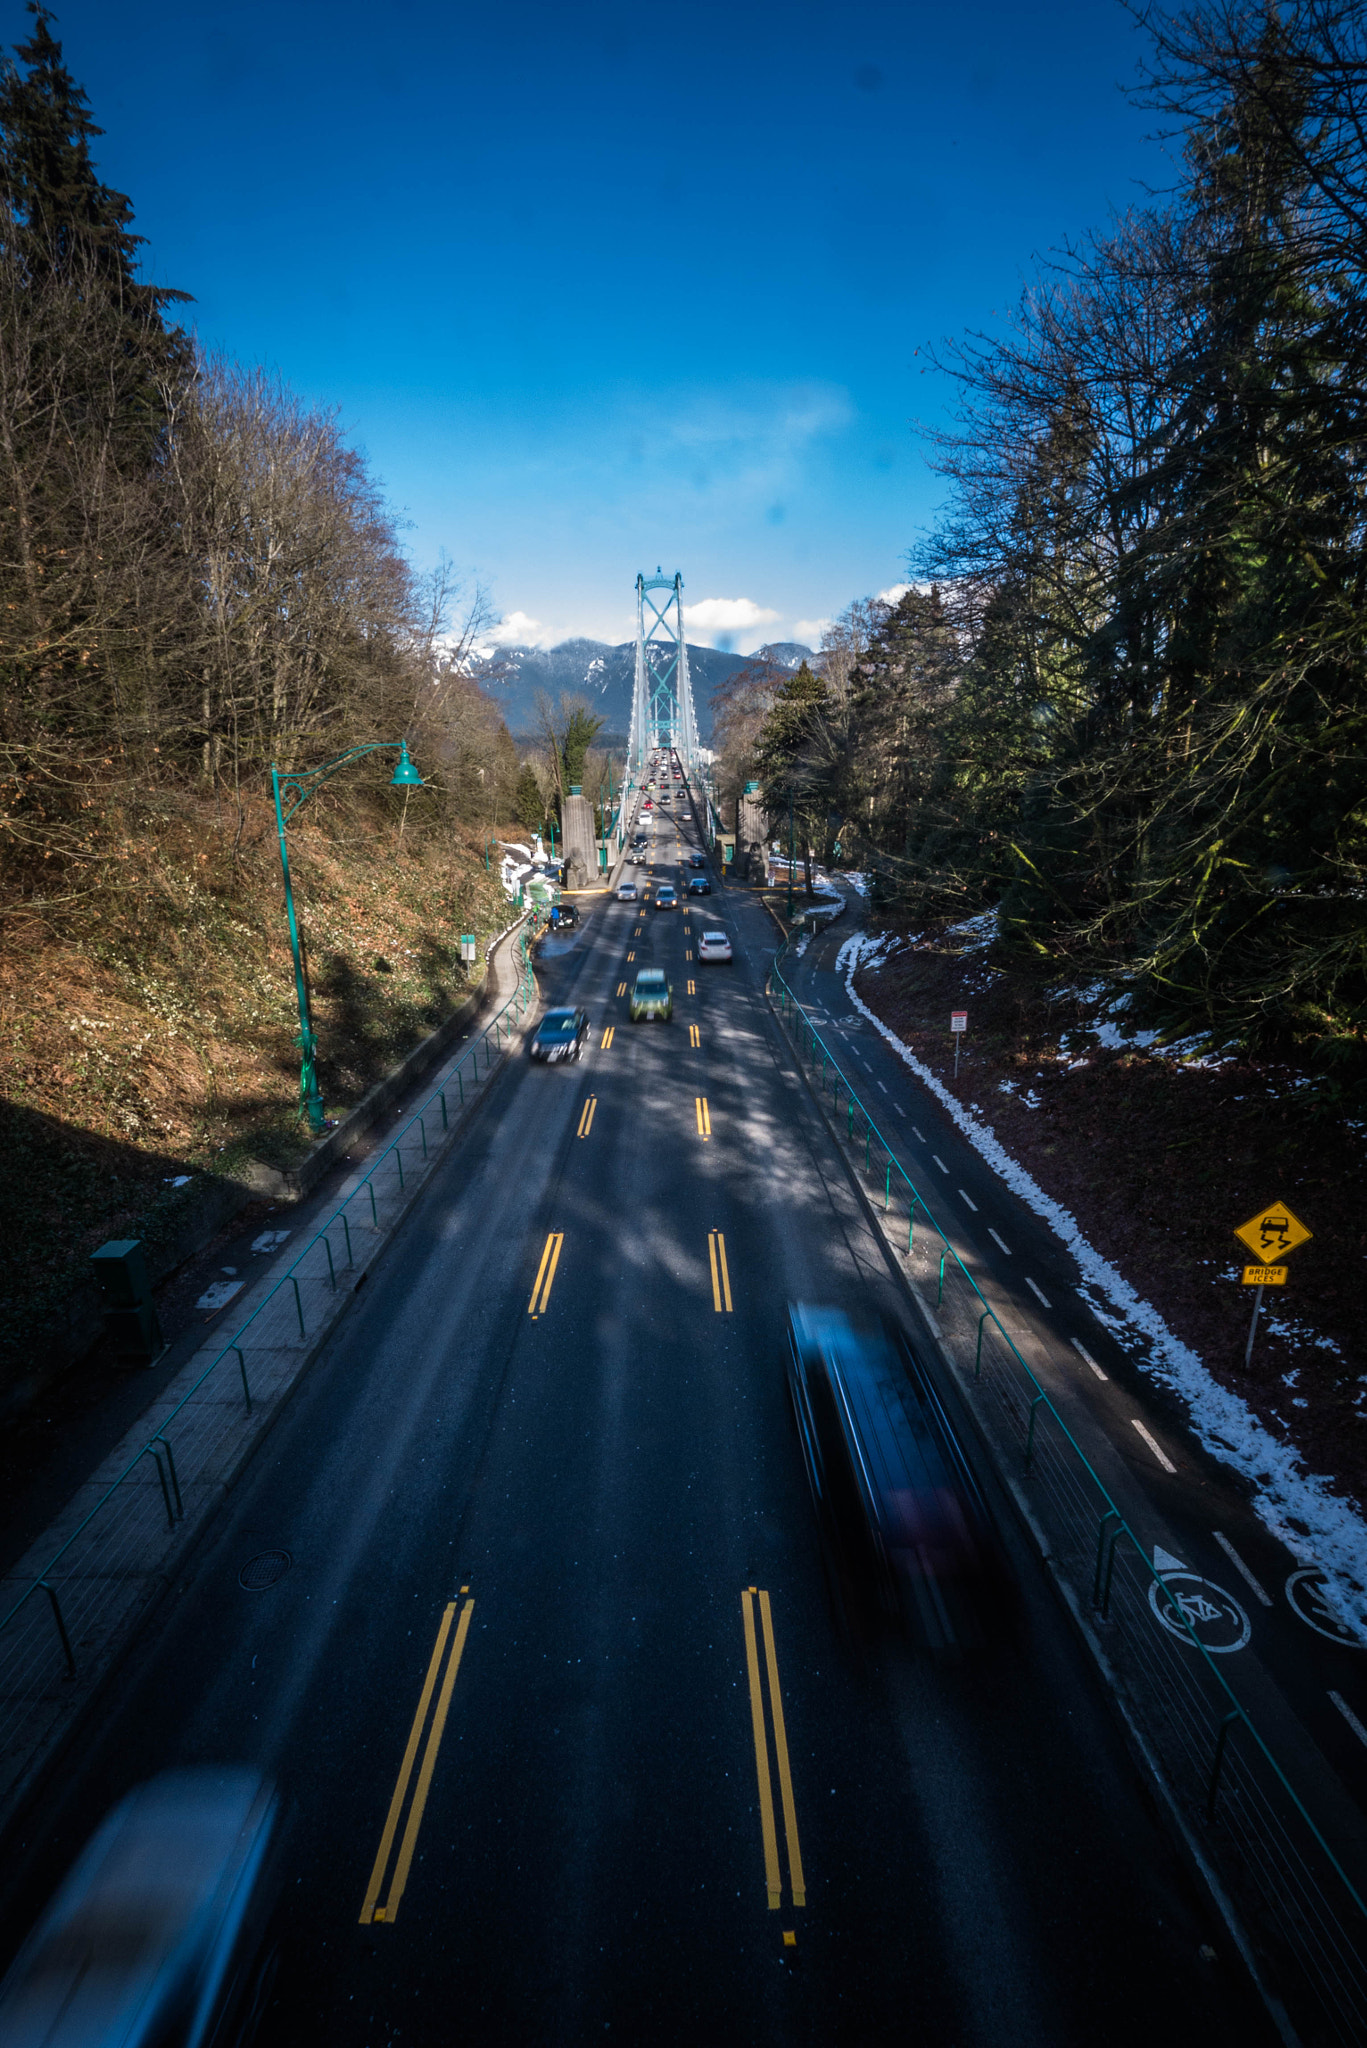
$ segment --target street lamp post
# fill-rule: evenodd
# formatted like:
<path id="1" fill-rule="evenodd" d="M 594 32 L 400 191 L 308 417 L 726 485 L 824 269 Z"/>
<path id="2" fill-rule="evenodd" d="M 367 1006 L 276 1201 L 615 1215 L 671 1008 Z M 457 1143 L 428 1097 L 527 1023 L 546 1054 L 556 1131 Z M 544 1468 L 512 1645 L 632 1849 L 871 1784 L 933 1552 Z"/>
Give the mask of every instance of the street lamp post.
<path id="1" fill-rule="evenodd" d="M 790 923 L 793 915 L 793 874 L 794 852 L 794 789 L 789 784 L 788 795 L 789 848 L 788 867 L 787 917 Z"/>
<path id="2" fill-rule="evenodd" d="M 300 1026 L 298 1041 L 301 1049 L 300 1104 L 313 1136 L 321 1135 L 324 1127 L 323 1101 L 316 1074 L 316 1040 L 311 1017 L 311 1004 L 303 963 L 298 923 L 293 898 L 285 828 L 302 805 L 340 768 L 373 752 L 399 750 L 400 758 L 390 784 L 404 790 L 422 785 L 422 776 L 410 759 L 405 741 L 367 744 L 351 749 L 311 771 L 283 774 L 272 763 L 271 775 Z"/>

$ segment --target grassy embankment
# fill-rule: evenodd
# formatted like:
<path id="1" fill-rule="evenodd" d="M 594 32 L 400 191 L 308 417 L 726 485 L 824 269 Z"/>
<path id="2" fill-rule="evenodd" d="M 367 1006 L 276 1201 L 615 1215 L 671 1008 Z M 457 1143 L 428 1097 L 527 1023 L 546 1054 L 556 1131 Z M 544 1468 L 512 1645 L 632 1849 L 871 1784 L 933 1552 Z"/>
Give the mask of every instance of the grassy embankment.
<path id="1" fill-rule="evenodd" d="M 10 934 L 0 965 L 0 1215 L 5 1275 L 0 1302 L 0 1380 L 32 1371 L 32 1353 L 95 1246 L 109 1237 L 167 1238 L 194 1190 L 171 1185 L 184 1175 L 239 1173 L 251 1159 L 284 1169 L 303 1157 L 308 1142 L 297 1115 L 298 1028 L 273 817 L 266 803 L 249 807 L 235 845 L 236 816 L 181 794 L 107 811 L 92 833 L 102 848 L 101 881 L 56 930 L 30 922 Z M 486 938 L 508 921 L 507 900 L 483 860 L 483 836 L 472 831 L 401 836 L 396 822 L 337 805 L 291 824 L 291 870 L 310 963 L 323 1090 L 329 1114 L 339 1117 L 449 1013 L 483 972 L 482 958 L 466 975 L 458 955 L 462 929 Z"/>

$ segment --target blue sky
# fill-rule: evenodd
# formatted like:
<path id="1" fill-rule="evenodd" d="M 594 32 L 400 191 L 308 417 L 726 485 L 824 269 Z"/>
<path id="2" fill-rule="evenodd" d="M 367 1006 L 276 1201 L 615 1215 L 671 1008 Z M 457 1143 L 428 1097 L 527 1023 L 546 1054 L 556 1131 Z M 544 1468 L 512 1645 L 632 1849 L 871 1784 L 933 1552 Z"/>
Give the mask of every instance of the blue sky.
<path id="1" fill-rule="evenodd" d="M 693 5 L 685 9 L 389 0 L 381 9 L 338 0 L 224 0 L 213 10 L 157 0 L 64 0 L 55 29 L 101 125 L 100 174 L 132 197 L 151 275 L 195 294 L 186 314 L 205 345 L 273 366 L 308 399 L 335 405 L 407 523 L 406 544 L 424 567 L 444 550 L 468 582 L 483 581 L 511 636 L 628 638 L 637 568 L 683 570 L 692 638 L 748 649 L 766 637 L 806 637 L 853 599 L 896 583 L 941 494 L 917 444 L 916 423 L 940 420 L 951 395 L 924 366 L 926 345 L 1005 315 L 1034 257 L 1169 179 L 1167 158 L 1146 136 L 1154 118 L 1123 99 L 1144 42 L 1114 0 L 1066 0 L 1040 11 L 992 0 Z M 7 45 L 27 31 L 22 7 L 0 0 Z"/>

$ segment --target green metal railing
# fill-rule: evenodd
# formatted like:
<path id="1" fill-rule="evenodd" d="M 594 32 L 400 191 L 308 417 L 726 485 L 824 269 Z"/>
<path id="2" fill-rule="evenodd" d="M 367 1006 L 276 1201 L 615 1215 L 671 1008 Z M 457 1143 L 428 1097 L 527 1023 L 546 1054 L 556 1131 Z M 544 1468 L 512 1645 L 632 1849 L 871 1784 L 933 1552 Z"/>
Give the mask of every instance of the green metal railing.
<path id="1" fill-rule="evenodd" d="M 1344 1864 L 1361 1846 L 1347 1836 L 1336 1851 L 1305 1806 L 1085 1452 L 936 1218 L 935 1212 L 784 976 L 787 938 L 773 961 L 768 989 L 823 1101 L 829 1097 L 834 1128 L 888 1216 L 906 1208 L 906 1260 L 933 1285 L 940 1336 L 974 1390 L 975 1404 L 1000 1447 L 1019 1458 L 1018 1481 L 1047 1540 L 1051 1562 L 1091 1618 L 1127 1707 L 1156 1755 L 1186 1820 L 1227 1879 L 1260 1949 L 1271 1956 L 1279 1994 L 1302 2009 L 1297 2020 L 1315 2028 L 1308 2038 L 1360 2043 L 1367 2035 L 1367 1904 Z"/>
<path id="2" fill-rule="evenodd" d="M 107 1485 L 0 1618 L 0 1798 L 60 1712 L 60 1681 L 73 1679 L 81 1667 L 82 1634 L 100 1621 L 103 1603 L 120 1597 L 125 1575 L 138 1572 L 151 1512 L 173 1530 L 185 1516 L 185 1501 L 240 1416 L 253 1414 L 254 1401 L 285 1386 L 297 1368 L 298 1346 L 323 1324 L 322 1307 L 339 1289 L 339 1270 L 355 1270 L 355 1237 L 368 1231 L 378 1236 L 401 1211 L 415 1177 L 472 1088 L 497 1062 L 536 995 L 528 941 L 539 929 L 535 914 L 518 933 L 519 966 L 516 988 L 263 1298 L 169 1411 L 122 1471 Z M 226 1368 L 222 1390 L 200 1398 Z"/>

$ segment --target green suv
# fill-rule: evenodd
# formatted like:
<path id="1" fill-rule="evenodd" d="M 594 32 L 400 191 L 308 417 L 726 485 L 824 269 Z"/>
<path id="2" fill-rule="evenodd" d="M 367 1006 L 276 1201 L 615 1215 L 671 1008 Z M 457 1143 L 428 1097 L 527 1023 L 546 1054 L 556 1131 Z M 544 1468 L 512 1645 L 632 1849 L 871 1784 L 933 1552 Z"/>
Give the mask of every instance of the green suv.
<path id="1" fill-rule="evenodd" d="M 644 969 L 637 974 L 630 998 L 630 1017 L 633 1022 L 654 1018 L 667 1022 L 672 1020 L 672 988 L 661 969 Z"/>

